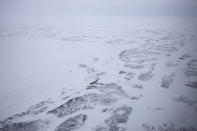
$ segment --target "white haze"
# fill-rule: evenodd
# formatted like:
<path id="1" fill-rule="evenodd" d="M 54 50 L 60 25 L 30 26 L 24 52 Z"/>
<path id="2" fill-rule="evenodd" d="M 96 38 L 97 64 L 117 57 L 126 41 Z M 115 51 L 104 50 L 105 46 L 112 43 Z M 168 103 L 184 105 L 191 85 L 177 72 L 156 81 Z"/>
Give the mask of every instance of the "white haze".
<path id="1" fill-rule="evenodd" d="M 161 125 L 167 121 L 172 121 L 176 124 L 182 126 L 195 126 L 197 129 L 196 106 L 197 108 L 196 89 L 184 86 L 190 77 L 184 76 L 184 70 L 187 66 L 188 62 L 196 58 L 197 46 L 196 47 L 197 35 L 197 0 L 0 0 L 0 131 L 1 129 L 1 120 L 13 115 L 23 112 L 33 105 L 45 100 L 52 99 L 54 105 L 47 110 L 60 106 L 64 102 L 62 98 L 65 94 L 72 98 L 86 93 L 86 86 L 95 81 L 94 70 L 101 74 L 98 82 L 105 83 L 118 83 L 129 96 L 134 97 L 143 96 L 130 105 L 134 110 L 128 122 L 128 130 L 143 131 L 139 129 L 144 122 Z M 150 58 L 154 50 L 147 51 L 149 49 L 160 49 L 159 53 L 166 55 L 156 55 L 152 57 L 158 58 L 154 67 L 153 78 L 144 82 L 138 79 L 138 75 L 146 73 L 152 65 L 148 66 L 144 65 L 144 69 L 129 69 L 119 57 L 120 53 L 128 49 L 145 50 L 145 58 Z M 89 123 L 79 131 L 89 131 L 90 127 L 96 125 L 93 121 L 97 118 L 104 121 L 106 115 L 101 113 L 99 109 L 98 114 L 96 106 L 95 110 L 87 111 Z M 64 119 L 53 118 L 45 112 L 29 118 L 28 115 L 15 120 L 21 122 L 32 120 L 36 117 L 41 118 L 45 117 L 56 126 Z M 174 81 L 169 89 L 162 88 L 160 82 L 164 76 L 175 72 Z M 172 100 L 182 95 L 194 99 L 194 103 L 191 107 L 186 104 Z M 137 74 L 133 79 L 126 81 L 122 76 L 133 72 Z M 176 53 L 165 54 L 165 50 L 172 49 L 177 49 Z M 131 86 L 133 84 L 143 85 L 143 89 L 136 89 Z M 133 57 L 144 55 L 140 52 Z M 170 62 L 172 63 L 172 67 L 165 66 Z M 122 102 L 127 104 L 124 99 L 120 99 L 120 103 Z M 153 108 L 161 107 L 156 112 Z M 180 59 L 184 54 L 187 58 Z M 124 74 L 119 73 L 125 70 Z M 93 74 L 90 73 L 92 68 Z M 159 47 L 155 47 L 158 43 Z M 159 48 L 160 46 L 165 48 Z"/>

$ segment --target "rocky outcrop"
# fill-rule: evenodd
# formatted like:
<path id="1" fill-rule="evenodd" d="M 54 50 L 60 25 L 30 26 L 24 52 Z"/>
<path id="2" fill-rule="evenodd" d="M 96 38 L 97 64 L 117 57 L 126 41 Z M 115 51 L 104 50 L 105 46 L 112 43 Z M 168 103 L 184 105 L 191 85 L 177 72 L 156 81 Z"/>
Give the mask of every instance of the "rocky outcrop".
<path id="1" fill-rule="evenodd" d="M 72 131 L 76 129 L 79 129 L 85 122 L 88 118 L 88 116 L 83 114 L 78 114 L 80 115 L 77 115 L 68 119 L 59 125 L 55 130 L 56 131 Z"/>
<path id="2" fill-rule="evenodd" d="M 3 126 L 5 127 L 0 128 L 0 131 L 42 131 L 43 127 L 45 127 L 47 124 L 48 123 L 41 120 L 37 120 L 35 121 L 23 122 L 10 124 Z"/>

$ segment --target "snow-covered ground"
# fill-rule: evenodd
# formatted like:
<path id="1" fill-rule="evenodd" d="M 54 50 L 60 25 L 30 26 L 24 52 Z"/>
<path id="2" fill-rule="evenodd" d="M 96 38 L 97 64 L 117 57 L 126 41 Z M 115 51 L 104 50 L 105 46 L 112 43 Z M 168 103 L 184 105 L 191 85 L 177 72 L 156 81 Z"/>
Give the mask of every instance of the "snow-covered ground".
<path id="1" fill-rule="evenodd" d="M 140 18 L 101 20 L 89 20 L 70 22 L 64 22 L 56 24 L 47 24 L 43 22 L 13 25 L 5 25 L 0 27 L 0 131 L 74 131 L 167 131 L 197 131 L 197 26 L 195 18 L 161 18 Z"/>

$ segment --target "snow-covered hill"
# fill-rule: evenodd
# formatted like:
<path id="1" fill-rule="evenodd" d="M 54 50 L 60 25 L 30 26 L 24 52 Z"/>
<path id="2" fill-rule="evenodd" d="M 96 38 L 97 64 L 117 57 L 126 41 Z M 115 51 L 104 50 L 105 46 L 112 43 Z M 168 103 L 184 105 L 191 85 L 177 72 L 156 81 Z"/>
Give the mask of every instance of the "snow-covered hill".
<path id="1" fill-rule="evenodd" d="M 197 25 L 191 21 L 182 24 L 174 22 L 163 21 L 162 19 L 152 20 L 145 19 L 141 20 L 115 21 L 95 23 L 87 22 L 58 25 L 45 25 L 33 24 L 27 26 L 1 27 L 0 32 L 0 116 L 0 131 L 89 131 L 197 131 Z"/>

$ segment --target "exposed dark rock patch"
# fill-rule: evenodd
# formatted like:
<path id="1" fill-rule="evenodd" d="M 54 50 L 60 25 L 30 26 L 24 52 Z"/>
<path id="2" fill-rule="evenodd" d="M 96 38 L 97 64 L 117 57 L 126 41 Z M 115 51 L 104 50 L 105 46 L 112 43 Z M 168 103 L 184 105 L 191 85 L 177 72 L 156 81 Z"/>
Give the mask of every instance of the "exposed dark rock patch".
<path id="1" fill-rule="evenodd" d="M 94 131 L 110 131 L 106 128 L 108 127 L 101 126 L 97 126 Z"/>
<path id="2" fill-rule="evenodd" d="M 195 59 L 191 60 L 187 65 L 187 68 L 185 72 L 186 76 L 191 77 L 197 77 L 197 60 Z"/>
<path id="3" fill-rule="evenodd" d="M 96 131 L 126 131 L 126 127 L 119 126 L 119 124 L 126 124 L 132 111 L 132 108 L 126 105 L 123 105 L 119 107 L 114 109 L 110 109 L 109 111 L 111 111 L 111 116 L 107 119 L 105 121 L 104 125 L 100 126 L 98 126 L 93 130 Z"/>
<path id="4" fill-rule="evenodd" d="M 81 109 L 82 103 L 83 105 L 86 101 L 84 97 L 83 99 L 82 95 L 81 97 L 76 97 L 72 99 L 71 99 L 64 104 L 48 112 L 49 113 L 55 114 L 56 116 L 61 117 L 71 114 Z"/>
<path id="5" fill-rule="evenodd" d="M 86 68 L 88 66 L 84 64 L 79 64 L 79 67 L 82 68 Z"/>
<path id="6" fill-rule="evenodd" d="M 65 96 L 61 99 L 66 100 L 70 97 L 69 96 Z"/>
<path id="7" fill-rule="evenodd" d="M 133 87 L 139 89 L 143 89 L 143 86 L 138 84 L 134 84 Z"/>
<path id="8" fill-rule="evenodd" d="M 12 120 L 20 118 L 28 114 L 26 113 L 28 112 L 21 112 L 23 113 L 12 115 L 14 116 L 11 116 L 2 121 L 0 121 L 1 123 L 1 125 L 5 125 L 10 124 Z"/>
<path id="9" fill-rule="evenodd" d="M 98 76 L 106 75 L 106 72 L 99 72 L 95 74 Z"/>
<path id="10" fill-rule="evenodd" d="M 116 83 L 109 83 L 105 84 L 101 83 L 93 83 L 95 84 L 92 84 L 86 88 L 89 89 L 97 89 L 101 91 L 102 92 L 109 94 L 114 94 L 122 96 L 126 96 L 127 98 L 127 95 L 124 91 L 121 86 L 120 86 Z"/>
<path id="11" fill-rule="evenodd" d="M 112 121 L 115 120 L 117 124 L 118 123 L 126 123 L 128 119 L 128 117 L 131 113 L 132 112 L 132 108 L 126 105 L 122 105 L 124 106 L 121 106 L 113 110 L 113 115 L 108 119 L 110 120 L 106 120 L 106 123 L 111 122 L 112 119 Z"/>
<path id="12" fill-rule="evenodd" d="M 190 106 L 191 106 L 197 103 L 197 100 L 192 100 L 189 98 L 183 95 L 177 98 L 174 98 L 175 101 L 184 103 Z"/>
<path id="13" fill-rule="evenodd" d="M 184 36 L 168 32 L 164 30 L 148 30 L 150 29 L 137 30 L 132 34 L 131 29 L 127 30 L 126 34 L 121 34 L 119 29 L 117 35 L 111 29 L 113 38 L 103 35 L 99 36 L 93 32 L 93 36 L 85 35 L 86 29 L 84 33 L 72 35 L 72 31 L 67 34 L 63 34 L 56 38 L 58 32 L 51 31 L 51 28 L 39 28 L 32 32 L 30 31 L 22 31 L 23 36 L 25 34 L 30 38 L 54 38 L 65 41 L 79 42 L 85 40 L 101 40 L 114 45 L 131 44 L 135 43 L 138 47 L 130 46 L 134 49 L 126 49 L 119 54 L 119 58 L 124 64 L 124 68 L 120 71 L 120 63 L 114 63 L 114 57 L 110 56 L 104 64 L 100 63 L 98 58 L 93 58 L 91 62 L 93 64 L 100 64 L 102 66 L 114 64 L 118 68 L 114 71 L 117 73 L 124 79 L 131 81 L 123 81 L 116 77 L 114 83 L 101 83 L 102 80 L 107 81 L 108 77 L 105 80 L 100 78 L 107 73 L 105 72 L 99 72 L 94 66 L 90 67 L 88 65 L 82 64 L 78 65 L 79 68 L 83 68 L 86 73 L 87 77 L 84 82 L 89 83 L 86 89 L 77 89 L 79 88 L 66 89 L 62 93 L 60 97 L 55 97 L 54 106 L 60 102 L 64 101 L 63 105 L 56 106 L 49 110 L 49 104 L 53 103 L 50 101 L 44 101 L 32 106 L 26 111 L 7 118 L 5 121 L 0 121 L 0 131 L 31 131 L 46 130 L 45 126 L 49 123 L 40 120 L 23 122 L 19 123 L 14 123 L 14 121 L 32 118 L 39 118 L 56 116 L 54 120 L 61 121 L 54 131 L 70 131 L 81 130 L 80 128 L 87 122 L 89 110 L 95 109 L 99 106 L 100 113 L 106 114 L 107 118 L 103 118 L 104 120 L 100 125 L 93 129 L 95 131 L 127 131 L 126 124 L 132 111 L 131 106 L 135 106 L 134 101 L 138 101 L 142 95 L 138 96 L 137 95 L 129 96 L 127 94 L 123 89 L 129 86 L 122 87 L 121 85 L 129 84 L 131 87 L 136 88 L 132 93 L 141 92 L 143 96 L 150 95 L 145 91 L 136 89 L 142 89 L 147 84 L 143 82 L 150 80 L 153 76 L 154 71 L 157 67 L 158 60 L 172 56 L 174 52 L 178 51 L 178 48 L 182 48 L 178 44 L 182 43 L 187 44 L 180 38 Z M 190 127 L 185 127 L 177 128 L 173 125 L 169 125 L 165 124 L 158 127 L 144 124 L 143 126 L 145 130 L 150 131 L 196 131 L 196 128 Z M 187 65 L 187 68 L 185 74 L 190 77 L 197 77 L 197 60 L 192 59 Z M 184 103 L 193 107 L 197 106 L 197 101 L 191 99 L 186 96 L 181 96 L 173 100 Z M 165 88 L 169 88 L 173 82 L 174 76 L 175 75 L 171 74 L 163 77 L 161 81 L 161 86 Z M 179 64 L 178 62 L 187 62 L 181 60 L 190 60 L 191 58 L 187 53 L 179 58 L 177 61 L 166 63 L 166 67 L 173 67 Z M 197 88 L 197 82 L 189 82 L 185 85 L 193 88 Z M 154 112 L 162 110 L 164 108 L 156 107 L 151 107 L 150 109 Z M 16 33 L 0 32 L 0 35 L 11 36 Z M 86 110 L 88 114 L 79 114 L 80 113 L 79 112 Z M 131 85 L 133 78 L 139 79 Z M 141 36 L 135 36 L 137 31 Z M 52 119 L 51 124 L 52 126 L 54 124 Z M 124 49 L 128 47 L 120 47 Z M 151 81 L 154 85 L 154 80 Z M 71 71 L 68 73 L 72 73 L 72 69 Z M 115 81 L 119 83 L 118 85 Z M 111 28 L 107 28 L 107 30 Z"/>
<path id="14" fill-rule="evenodd" d="M 138 77 L 138 79 L 142 81 L 146 81 L 152 78 L 153 76 L 152 71 L 148 71 L 150 72 L 141 73 Z"/>
<path id="15" fill-rule="evenodd" d="M 156 55 L 160 53 L 158 52 L 153 51 L 146 49 L 127 49 L 129 50 L 125 50 L 120 53 L 119 56 L 121 60 L 127 63 L 129 62 L 133 62 L 137 64 L 141 64 L 146 62 L 155 61 L 158 59 L 154 56 L 158 56 Z"/>
<path id="16" fill-rule="evenodd" d="M 43 101 L 35 105 L 30 107 L 27 111 L 28 115 L 29 114 L 35 115 L 43 112 L 48 108 L 48 104 L 54 103 L 51 101 Z"/>
<path id="17" fill-rule="evenodd" d="M 11 124 L 13 120 L 18 119 L 27 115 L 36 115 L 45 111 L 46 111 L 47 107 L 48 109 L 48 104 L 54 103 L 51 101 L 43 101 L 35 105 L 30 107 L 26 112 L 23 112 L 19 114 L 16 114 L 5 119 L 6 120 L 1 121 L 1 125 L 7 125 Z M 20 123 L 19 124 L 20 126 Z M 23 126 L 23 123 L 22 124 Z"/>
<path id="18" fill-rule="evenodd" d="M 89 73 L 89 74 L 97 72 L 97 71 L 94 67 L 90 67 L 86 69 L 87 73 Z"/>
<path id="19" fill-rule="evenodd" d="M 164 44 L 166 45 L 161 45 L 155 46 L 153 47 L 155 51 L 159 51 L 163 53 L 172 53 L 178 51 L 178 49 L 174 46 L 176 45 L 168 44 Z"/>
<path id="20" fill-rule="evenodd" d="M 59 40 L 64 41 L 68 41 L 75 42 L 79 42 L 84 40 L 85 39 L 79 36 L 74 36 L 64 37 L 66 36 L 63 37 Z"/>
<path id="21" fill-rule="evenodd" d="M 151 63 L 158 61 L 159 57 L 163 56 L 167 56 L 165 55 L 173 53 L 177 51 L 179 51 L 178 50 L 175 44 L 170 43 L 164 44 L 152 44 L 150 43 L 140 48 L 134 49 L 129 49 L 122 51 L 119 55 L 120 60 L 124 61 L 125 63 L 125 67 L 128 67 L 132 69 L 140 69 L 144 67 L 146 65 L 151 66 Z M 151 68 L 154 69 L 154 67 Z"/>
<path id="22" fill-rule="evenodd" d="M 125 124 L 127 122 L 128 118 L 132 111 L 132 108 L 125 105 L 122 106 L 113 110 L 112 115 L 113 116 L 109 117 L 106 121 L 105 119 L 105 122 L 108 128 L 108 131 L 115 131 L 126 130 L 126 128 L 120 127 L 119 128 L 119 124 Z"/>
<path id="23" fill-rule="evenodd" d="M 193 77 L 193 76 L 197 77 L 197 71 L 192 70 L 188 70 L 184 73 L 189 77 Z"/>
<path id="24" fill-rule="evenodd" d="M 72 131 L 76 129 L 78 129 L 82 126 L 83 126 L 85 122 L 88 118 L 88 116 L 83 114 L 80 114 L 71 118 L 69 118 L 58 126 L 55 130 L 56 131 Z"/>
<path id="25" fill-rule="evenodd" d="M 164 124 L 160 126 L 156 127 L 151 125 L 143 124 L 142 127 L 147 131 L 197 131 L 197 129 L 193 127 L 175 127 L 174 124 L 170 123 L 172 124 Z"/>
<path id="26" fill-rule="evenodd" d="M 197 89 L 197 82 L 188 82 L 186 85 L 186 86 L 191 87 Z"/>
<path id="27" fill-rule="evenodd" d="M 161 87 L 168 88 L 169 88 L 172 83 L 173 83 L 174 79 L 173 79 L 175 75 L 175 73 L 173 73 L 167 76 L 164 76 L 162 79 L 161 83 Z"/>
<path id="28" fill-rule="evenodd" d="M 195 59 L 191 60 L 188 64 L 188 67 L 191 69 L 197 69 L 197 60 Z"/>
<path id="29" fill-rule="evenodd" d="M 42 113 L 47 110 L 47 109 L 49 105 L 49 104 L 53 103 L 52 101 L 48 100 L 40 102 L 39 103 L 35 105 L 28 108 L 27 111 L 23 112 L 19 113 L 21 114 L 16 114 L 5 119 L 6 120 L 4 120 L 0 122 L 4 124 L 2 125 L 7 125 L 13 122 L 11 121 L 17 119 L 18 119 L 27 115 L 36 115 L 40 113 Z"/>
<path id="30" fill-rule="evenodd" d="M 96 80 L 88 84 L 92 85 L 98 83 L 99 78 L 96 78 Z"/>
<path id="31" fill-rule="evenodd" d="M 125 77 L 124 79 L 129 80 L 130 80 L 135 76 L 133 75 L 137 75 L 136 74 L 132 72 L 128 72 Z"/>
<path id="32" fill-rule="evenodd" d="M 9 124 L 4 126 L 5 127 L 0 128 L 0 131 L 37 131 L 41 130 L 45 125 L 46 127 L 47 122 L 41 121 L 42 120 L 38 120 L 34 121 L 24 122 Z"/>
<path id="33" fill-rule="evenodd" d="M 117 39 L 106 41 L 107 44 L 114 45 L 121 45 L 128 44 L 135 43 L 135 41 L 125 41 L 125 39 L 120 38 L 118 39 Z"/>
<path id="34" fill-rule="evenodd" d="M 92 93 L 88 94 L 71 99 L 64 104 L 63 104 L 60 106 L 48 112 L 49 113 L 56 115 L 58 117 L 63 117 L 69 115 L 78 111 L 82 109 L 92 109 L 92 104 L 96 104 L 109 105 L 115 102 L 116 102 L 116 97 L 115 99 L 112 95 L 102 94 L 101 94 Z M 88 108 L 89 107 L 91 108 Z"/>
<path id="35" fill-rule="evenodd" d="M 189 54 L 185 54 L 183 55 L 178 59 L 183 59 L 181 60 L 185 59 L 190 58 L 190 55 Z"/>
<path id="36" fill-rule="evenodd" d="M 127 72 L 125 71 L 119 71 L 120 76 L 121 74 L 125 74 Z"/>
<path id="37" fill-rule="evenodd" d="M 141 96 L 133 96 L 129 98 L 132 100 L 139 100 Z"/>
<path id="38" fill-rule="evenodd" d="M 132 64 L 125 64 L 124 66 L 129 68 L 132 69 L 140 69 L 144 68 L 144 66 L 139 64 L 136 65 Z"/>
<path id="39" fill-rule="evenodd" d="M 107 112 L 108 110 L 108 108 L 104 108 L 103 110 L 102 108 L 102 112 Z"/>

